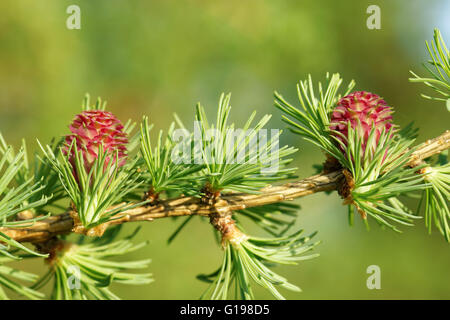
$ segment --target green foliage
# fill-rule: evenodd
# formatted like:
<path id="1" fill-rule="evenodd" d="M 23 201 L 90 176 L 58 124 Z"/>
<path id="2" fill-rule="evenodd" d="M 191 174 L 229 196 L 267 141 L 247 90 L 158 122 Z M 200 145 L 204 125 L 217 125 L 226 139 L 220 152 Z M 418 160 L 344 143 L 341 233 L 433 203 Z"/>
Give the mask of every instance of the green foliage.
<path id="1" fill-rule="evenodd" d="M 315 234 L 305 237 L 300 236 L 304 230 L 300 230 L 289 236 L 274 238 L 268 238 L 248 237 L 239 242 L 232 243 L 228 242 L 225 244 L 224 255 L 221 267 L 216 271 L 208 275 L 201 275 L 197 278 L 211 283 L 211 284 L 201 298 L 208 297 L 215 300 L 220 299 L 230 299 L 230 291 L 235 290 L 235 299 L 255 299 L 251 285 L 252 281 L 271 292 L 276 299 L 284 299 L 276 287 L 279 286 L 285 289 L 293 291 L 301 291 L 300 288 L 288 282 L 288 280 L 268 268 L 277 264 L 293 265 L 300 261 L 310 259 L 319 255 L 315 254 L 307 255 L 304 254 L 313 249 L 318 243 L 307 244 Z"/>
<path id="2" fill-rule="evenodd" d="M 70 198 L 75 206 L 80 220 L 84 227 L 88 229 L 105 222 L 109 221 L 115 215 L 126 210 L 142 205 L 144 202 L 129 205 L 125 204 L 120 204 L 126 196 L 139 186 L 140 182 L 137 182 L 138 176 L 135 159 L 120 168 L 118 158 L 118 152 L 112 155 L 104 151 L 102 146 L 99 147 L 98 155 L 88 173 L 84 163 L 83 152 L 77 149 L 76 144 L 72 143 L 68 151 L 74 153 L 75 162 L 75 166 L 72 165 L 67 157 L 63 155 L 62 149 L 55 155 L 54 151 L 47 145 L 45 149 L 41 144 L 42 151 L 52 167 L 58 174 L 61 182 Z M 114 157 L 117 161 L 108 161 L 109 156 Z"/>
<path id="3" fill-rule="evenodd" d="M 114 241 L 117 234 L 113 232 L 109 237 L 98 239 L 86 244 L 72 244 L 64 243 L 65 247 L 49 264 L 50 271 L 33 287 L 39 289 L 53 279 L 52 299 L 61 300 L 84 299 L 111 300 L 121 299 L 108 288 L 112 283 L 117 283 L 133 285 L 139 285 L 148 284 L 153 281 L 151 273 L 131 273 L 126 271 L 132 269 L 142 269 L 147 268 L 151 260 L 149 259 L 134 261 L 123 261 L 119 258 L 127 254 L 135 251 L 147 245 L 147 241 L 136 245 L 132 243 L 132 239 L 137 232 L 137 229 L 133 234 L 120 240 Z M 117 259 L 117 261 L 110 259 Z"/>
<path id="4" fill-rule="evenodd" d="M 433 223 L 439 231 L 445 238 L 447 242 L 450 242 L 450 213 L 449 209 L 450 193 L 450 162 L 441 166 L 425 167 L 424 179 L 432 186 L 424 191 L 420 202 L 419 209 L 422 204 L 424 207 L 424 212 L 425 222 L 430 234 Z"/>
<path id="5" fill-rule="evenodd" d="M 98 110 L 105 111 L 107 103 L 107 101 L 102 101 L 102 100 L 99 96 L 97 99 L 95 103 L 96 104 L 91 104 L 90 101 L 90 95 L 88 94 L 86 94 L 82 102 L 82 106 L 81 107 L 83 111 Z"/>
<path id="6" fill-rule="evenodd" d="M 28 178 L 27 165 L 25 155 L 25 149 L 23 146 L 18 153 L 14 154 L 12 147 L 6 144 L 2 136 L 0 134 L 0 171 L 2 174 L 0 178 L 0 227 L 10 227 L 8 228 L 22 227 L 44 217 L 23 221 L 15 221 L 16 215 L 20 212 L 33 209 L 44 205 L 51 196 L 48 197 L 42 194 L 43 187 L 40 182 L 33 183 L 33 178 Z M 7 250 L 11 247 L 19 248 L 31 254 L 42 256 L 19 243 L 4 233 L 0 232 L 0 255 L 5 255 L 11 257 L 15 256 Z M 37 200 L 35 195 L 39 195 Z"/>
<path id="7" fill-rule="evenodd" d="M 15 293 L 33 300 L 42 299 L 45 296 L 43 294 L 32 289 L 17 282 L 16 280 L 29 282 L 33 282 L 37 280 L 38 276 L 21 270 L 15 269 L 4 264 L 13 261 L 16 259 L 4 256 L 0 256 L 0 300 L 5 300 L 9 299 L 6 293 L 3 288 L 7 288 Z M 26 258 L 30 256 L 20 256 L 20 258 Z"/>
<path id="8" fill-rule="evenodd" d="M 423 191 L 419 206 L 419 210 L 423 205 L 424 211 L 425 223 L 430 233 L 433 223 L 449 243 L 450 241 L 450 215 L 448 202 L 450 198 L 449 192 L 450 188 L 450 173 L 449 166 L 446 158 L 442 165 L 432 166 L 425 168 L 425 181 L 429 183 L 430 187 Z M 432 96 L 422 94 L 422 97 L 445 102 L 448 111 L 450 111 L 450 53 L 438 28 L 434 29 L 434 40 L 430 45 L 426 41 L 426 45 L 430 58 L 429 63 L 424 65 L 431 77 L 427 78 L 421 77 L 410 71 L 414 78 L 410 78 L 411 82 L 423 83 L 434 91 L 438 95 Z"/>
<path id="9" fill-rule="evenodd" d="M 219 103 L 216 124 L 209 124 L 203 107 L 198 103 L 195 118 L 199 127 L 201 140 L 196 139 L 194 153 L 196 157 L 194 161 L 205 165 L 203 175 L 210 188 L 215 191 L 230 191 L 255 193 L 270 182 L 292 178 L 295 168 L 285 168 L 293 160 L 285 158 L 296 152 L 295 148 L 284 146 L 278 147 L 278 139 L 281 132 L 276 133 L 270 137 L 262 130 L 272 116 L 266 114 L 257 124 L 251 125 L 257 113 L 253 112 L 243 127 L 237 130 L 234 124 L 228 124 L 228 118 L 231 110 L 230 101 L 231 96 L 222 94 Z"/>
<path id="10" fill-rule="evenodd" d="M 313 82 L 311 76 L 306 80 L 300 82 L 297 86 L 297 92 L 302 111 L 290 104 L 277 92 L 275 92 L 275 106 L 286 114 L 283 117 L 283 121 L 287 123 L 291 131 L 302 136 L 306 140 L 316 145 L 330 155 L 335 158 L 343 161 L 342 152 L 335 143 L 329 128 L 330 122 L 330 114 L 331 112 L 342 95 L 340 91 L 343 80 L 337 72 L 331 76 L 327 72 L 326 77 L 327 82 L 325 91 L 321 82 L 318 83 L 319 98 L 316 97 Z M 342 96 L 349 94 L 356 84 L 352 79 Z"/>
<path id="11" fill-rule="evenodd" d="M 357 135 L 355 130 L 349 126 L 347 143 L 346 147 L 340 139 L 335 139 L 346 148 L 346 155 L 343 164 L 345 168 L 349 169 L 354 180 L 354 186 L 351 192 L 351 198 L 355 207 L 376 220 L 380 225 L 384 225 L 394 230 L 399 231 L 390 221 L 405 225 L 411 225 L 412 219 L 417 218 L 400 200 L 399 196 L 404 195 L 427 188 L 422 176 L 416 173 L 419 168 L 404 168 L 410 156 L 414 149 L 409 149 L 414 140 L 404 133 L 400 134 L 392 131 L 383 131 L 377 144 L 373 143 L 375 136 L 375 129 L 370 132 L 367 146 L 376 146 L 372 148 L 368 147 L 362 152 L 362 138 Z"/>
<path id="12" fill-rule="evenodd" d="M 32 176 L 35 183 L 40 182 L 43 187 L 40 192 L 33 195 L 27 200 L 31 202 L 37 201 L 41 196 L 47 196 L 47 202 L 40 206 L 35 208 L 36 213 L 46 213 L 47 208 L 48 210 L 57 208 L 62 209 L 61 205 L 57 203 L 64 199 L 68 198 L 64 189 L 61 183 L 57 173 L 52 169 L 47 160 L 42 158 L 38 153 L 34 153 L 34 158 L 32 162 L 33 166 Z M 62 140 L 55 142 L 55 139 L 50 145 L 50 146 L 54 152 L 61 146 Z"/>
<path id="13" fill-rule="evenodd" d="M 352 182 L 350 193 L 345 200 L 353 206 L 364 218 L 368 215 L 381 225 L 386 226 L 394 230 L 399 231 L 391 222 L 395 222 L 405 225 L 411 225 L 412 219 L 417 218 L 400 200 L 399 196 L 426 189 L 429 185 L 424 181 L 422 176 L 415 173 L 419 168 L 404 168 L 414 148 L 410 148 L 414 141 L 416 131 L 409 126 L 399 132 L 395 127 L 391 130 L 382 132 L 377 143 L 375 143 L 376 135 L 375 127 L 371 130 L 364 150 L 362 146 L 365 138 L 360 136 L 348 121 L 348 137 L 338 132 L 330 129 L 330 116 L 340 97 L 339 91 L 342 81 L 337 73 L 330 77 L 327 73 L 328 84 L 325 93 L 320 82 L 318 86 L 319 97 L 316 97 L 311 77 L 299 84 L 297 88 L 302 111 L 289 104 L 281 95 L 275 92 L 275 105 L 288 115 L 282 119 L 292 127 L 292 131 L 300 135 L 306 140 L 318 146 L 328 154 L 339 161 L 342 167 L 348 169 L 351 174 Z M 348 94 L 354 86 L 355 82 L 351 81 L 344 95 Z"/>
<path id="14" fill-rule="evenodd" d="M 62 150 L 62 138 L 42 148 L 43 156 L 35 154 L 30 167 L 24 142 L 16 155 L 0 134 L 0 227 L 14 228 L 28 226 L 46 217 L 47 209 L 62 209 L 61 200 L 71 200 L 84 227 L 88 229 L 110 221 L 122 212 L 148 203 L 153 200 L 140 201 L 144 191 L 157 197 L 163 192 L 165 198 L 187 195 L 202 197 L 209 205 L 226 193 L 257 193 L 270 183 L 293 178 L 296 168 L 289 168 L 290 157 L 297 149 L 277 145 L 281 132 L 271 130 L 270 139 L 265 127 L 272 116 L 266 115 L 254 124 L 256 114 L 252 113 L 241 129 L 228 121 L 231 112 L 230 95 L 221 94 L 215 123 L 208 122 L 205 110 L 199 103 L 196 107 L 194 131 L 190 134 L 178 118 L 171 124 L 165 136 L 161 130 L 153 143 L 151 136 L 152 126 L 144 115 L 139 132 L 131 135 L 136 124 L 129 120 L 122 129 L 130 136 L 126 165 L 119 165 L 119 152 L 107 153 L 100 144 L 94 164 L 88 169 L 81 151 L 73 141 L 67 153 L 75 156 L 71 160 Z M 422 165 L 412 168 L 407 164 L 415 148 L 416 131 L 409 126 L 401 130 L 396 127 L 378 133 L 374 127 L 366 139 L 348 123 L 347 136 L 330 129 L 330 116 L 340 98 L 350 93 L 356 84 L 352 80 L 346 88 L 341 88 L 343 81 L 338 74 L 326 74 L 326 84 L 315 86 L 310 76 L 298 84 L 297 91 L 301 108 L 295 107 L 275 92 L 275 106 L 286 114 L 282 117 L 292 131 L 317 146 L 330 157 L 337 160 L 346 178 L 339 191 L 349 209 L 350 223 L 356 211 L 365 219 L 369 216 L 379 224 L 398 231 L 397 224 L 410 226 L 419 216 L 405 205 L 402 198 L 422 195 L 419 210 L 423 206 L 426 226 L 431 231 L 433 224 L 450 243 L 450 166 L 446 158 L 436 165 L 424 161 Z M 120 299 L 108 288 L 114 283 L 135 285 L 152 283 L 151 273 L 132 273 L 127 270 L 147 268 L 151 260 L 124 261 L 122 256 L 142 248 L 146 243 L 135 245 L 131 241 L 136 232 L 118 241 L 119 227 L 110 227 L 102 237 L 92 240 L 80 235 L 76 243 L 66 242 L 64 236 L 53 238 L 39 248 L 50 255 L 36 253 L 0 231 L 0 299 L 8 299 L 4 288 L 32 299 L 44 298 L 37 290 L 52 282 L 52 299 Z M 304 237 L 301 230 L 293 230 L 299 206 L 291 203 L 281 202 L 235 211 L 221 220 L 228 225 L 213 225 L 223 233 L 215 233 L 224 250 L 222 264 L 214 273 L 197 277 L 210 284 L 201 298 L 227 299 L 233 296 L 240 299 L 254 299 L 253 284 L 267 289 L 276 299 L 284 299 L 278 288 L 296 291 L 301 290 L 271 269 L 279 265 L 291 265 L 318 255 L 309 253 L 319 242 L 310 242 L 314 234 Z M 411 81 L 423 83 L 438 93 L 437 97 L 425 97 L 450 103 L 450 67 L 449 52 L 439 32 L 435 29 L 434 44 L 427 46 L 431 59 L 427 68 L 432 78 L 421 78 L 415 74 Z M 30 288 L 16 281 L 35 282 L 35 275 L 8 267 L 5 263 L 37 255 L 48 256 L 49 271 Z M 248 236 L 244 229 L 244 222 L 250 222 L 271 236 L 266 237 Z M 90 98 L 87 94 L 82 105 L 82 110 L 105 110 L 106 103 L 99 98 L 94 105 L 90 105 Z M 168 239 L 170 243 L 194 217 L 189 215 Z M 32 212 L 33 218 L 22 221 L 16 215 L 26 211 Z M 20 251 L 30 253 L 25 256 Z"/>
<path id="15" fill-rule="evenodd" d="M 422 83 L 432 89 L 438 96 L 431 96 L 423 94 L 420 96 L 429 99 L 447 102 L 446 103 L 447 108 L 450 112 L 450 53 L 443 39 L 439 29 L 434 29 L 434 40 L 431 44 L 431 48 L 428 42 L 425 43 L 430 57 L 429 63 L 424 65 L 431 77 L 426 78 L 418 76 L 415 72 L 410 71 L 414 78 L 410 78 L 410 82 Z"/>
<path id="16" fill-rule="evenodd" d="M 145 116 L 141 124 L 140 139 L 140 149 L 141 155 L 145 162 L 147 173 L 145 183 L 150 186 L 153 193 L 158 194 L 164 191 L 175 191 L 180 194 L 188 194 L 192 193 L 193 187 L 193 181 L 195 181 L 196 173 L 204 167 L 193 162 L 191 155 L 187 161 L 183 160 L 187 163 L 173 161 L 173 154 L 176 154 L 178 143 L 172 139 L 175 123 L 172 123 L 168 131 L 165 139 L 163 139 L 163 132 L 160 130 L 156 144 L 153 148 L 150 137 L 150 131 L 152 127 L 148 122 L 148 117 Z M 179 142 L 190 148 L 190 140 Z"/>

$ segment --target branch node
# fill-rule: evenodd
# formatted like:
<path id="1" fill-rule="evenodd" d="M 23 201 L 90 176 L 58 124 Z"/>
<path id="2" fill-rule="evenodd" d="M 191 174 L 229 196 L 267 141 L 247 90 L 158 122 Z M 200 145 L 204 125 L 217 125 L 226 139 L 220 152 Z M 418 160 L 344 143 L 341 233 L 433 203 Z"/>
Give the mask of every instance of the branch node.
<path id="1" fill-rule="evenodd" d="M 72 243 L 62 240 L 57 237 L 52 237 L 46 241 L 39 243 L 35 243 L 35 246 L 38 252 L 49 255 L 45 260 L 48 264 L 53 265 L 58 257 L 64 252 L 70 249 L 73 245 Z"/>
<path id="2" fill-rule="evenodd" d="M 149 203 L 146 204 L 146 206 L 149 206 L 157 204 L 159 200 L 159 193 L 155 192 L 155 191 L 152 185 L 148 191 L 144 193 L 143 200 L 143 201 L 150 200 Z"/>
<path id="3" fill-rule="evenodd" d="M 30 220 L 34 218 L 34 214 L 32 210 L 24 210 L 26 211 L 19 212 L 16 217 L 16 220 L 22 221 L 25 220 Z"/>
<path id="4" fill-rule="evenodd" d="M 201 191 L 202 194 L 203 192 L 203 195 L 201 199 L 201 202 L 208 205 L 213 205 L 217 202 L 221 195 L 220 190 L 215 190 L 209 182 L 208 181 Z"/>
<path id="5" fill-rule="evenodd" d="M 210 217 L 210 222 L 214 227 L 217 230 L 221 233 L 222 239 L 221 243 L 223 248 L 225 248 L 227 242 L 231 243 L 232 245 L 236 247 L 242 242 L 248 239 L 248 236 L 241 232 L 237 227 L 234 220 L 232 218 L 232 211 L 228 209 L 221 206 L 215 209 L 217 210 L 208 216 Z M 217 204 L 218 205 L 224 200 L 220 200 Z"/>
<path id="6" fill-rule="evenodd" d="M 338 160 L 329 154 L 327 153 L 325 154 L 326 158 L 325 162 L 323 163 L 323 167 L 322 172 L 326 174 L 329 173 L 342 169 L 342 166 Z"/>
<path id="7" fill-rule="evenodd" d="M 366 219 L 367 215 L 365 211 L 360 208 L 354 201 L 352 195 L 352 191 L 355 185 L 355 182 L 353 177 L 351 173 L 348 169 L 342 169 L 343 178 L 339 181 L 337 189 L 338 194 L 340 195 L 343 200 L 344 200 L 343 205 L 351 205 L 355 206 L 355 207 L 360 215 L 361 215 L 362 219 Z"/>
<path id="8" fill-rule="evenodd" d="M 79 218 L 78 213 L 78 212 L 74 210 L 70 210 L 72 211 L 69 211 L 70 216 L 73 220 L 73 223 L 72 232 L 92 237 L 100 237 L 103 235 L 107 228 L 109 224 L 108 222 L 103 223 L 94 227 L 87 229 L 84 227 Z"/>

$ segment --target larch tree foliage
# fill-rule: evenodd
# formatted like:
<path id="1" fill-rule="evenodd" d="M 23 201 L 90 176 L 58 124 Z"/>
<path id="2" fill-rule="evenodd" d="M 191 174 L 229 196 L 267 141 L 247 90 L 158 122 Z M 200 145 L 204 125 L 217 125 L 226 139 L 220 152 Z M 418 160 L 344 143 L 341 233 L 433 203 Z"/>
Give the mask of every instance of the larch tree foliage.
<path id="1" fill-rule="evenodd" d="M 318 147 L 326 156 L 317 175 L 294 182 L 296 168 L 289 166 L 297 149 L 278 144 L 280 132 L 273 130 L 269 136 L 265 127 L 271 116 L 267 114 L 257 121 L 253 112 L 240 130 L 227 120 L 231 111 L 229 94 L 221 96 L 215 121 L 211 122 L 200 103 L 196 108 L 193 133 L 189 131 L 177 117 L 166 133 L 161 132 L 152 140 L 150 118 L 144 117 L 139 127 L 130 121 L 123 124 L 111 113 L 105 110 L 105 103 L 99 100 L 92 105 L 87 95 L 80 114 L 76 115 L 66 135 L 55 139 L 49 144 L 39 143 L 40 151 L 30 158 L 24 141 L 18 152 L 0 136 L 0 299 L 7 299 L 10 291 L 31 299 L 120 299 L 109 288 L 112 283 L 146 285 L 152 282 L 152 274 L 147 272 L 150 260 L 128 261 L 122 256 L 144 247 L 147 243 L 134 243 L 133 238 L 140 228 L 128 236 L 119 230 L 124 223 L 156 220 L 168 217 L 184 217 L 172 235 L 168 235 L 170 242 L 194 218 L 208 219 L 216 235 L 223 257 L 216 270 L 207 270 L 197 278 L 208 283 L 201 299 L 252 299 L 254 285 L 265 287 L 275 298 L 283 299 L 283 290 L 301 291 L 298 286 L 274 271 L 273 267 L 280 264 L 294 265 L 317 256 L 315 233 L 306 234 L 293 224 L 300 209 L 289 200 L 324 191 L 336 191 L 348 208 L 349 224 L 356 218 L 398 231 L 413 225 L 415 220 L 423 218 L 429 232 L 436 228 L 448 243 L 450 239 L 449 193 L 450 189 L 450 165 L 448 161 L 450 131 L 421 144 L 416 144 L 416 130 L 410 125 L 402 129 L 393 122 L 393 109 L 379 96 L 366 91 L 354 91 L 355 81 L 345 84 L 339 74 L 327 74 L 324 82 L 316 83 L 309 77 L 297 85 L 298 102 L 289 102 L 279 93 L 275 92 L 275 106 L 284 113 L 283 118 L 291 131 Z M 423 77 L 413 72 L 410 82 L 426 84 L 431 94 L 422 96 L 442 102 L 450 110 L 450 54 L 439 32 L 435 30 L 434 41 L 426 45 L 431 59 L 424 64 L 429 74 Z M 49 269 L 42 277 L 11 267 L 10 261 L 44 258 Z M 243 224 L 253 223 L 265 231 L 266 237 L 256 237 L 246 232 Z M 53 286 L 51 297 L 44 296 L 39 290 L 49 282 Z M 415 198 L 417 208 L 407 208 L 405 198 Z"/>

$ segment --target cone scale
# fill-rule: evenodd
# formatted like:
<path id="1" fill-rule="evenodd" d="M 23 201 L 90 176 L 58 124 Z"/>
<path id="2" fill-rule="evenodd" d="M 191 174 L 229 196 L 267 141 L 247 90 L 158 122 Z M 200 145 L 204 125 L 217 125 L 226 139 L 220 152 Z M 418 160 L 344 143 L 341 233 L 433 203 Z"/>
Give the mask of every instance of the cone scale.
<path id="1" fill-rule="evenodd" d="M 99 110 L 88 110 L 76 115 L 72 123 L 69 127 L 71 134 L 66 136 L 63 152 L 68 158 L 74 168 L 75 166 L 75 154 L 73 144 L 82 152 L 86 172 L 90 172 L 95 160 L 99 157 L 100 146 L 107 155 L 105 166 L 109 165 L 110 161 L 118 162 L 119 167 L 125 165 L 127 148 L 126 147 L 128 140 L 122 124 L 112 113 Z"/>
<path id="2" fill-rule="evenodd" d="M 371 130 L 375 129 L 375 137 L 370 148 L 374 150 L 378 143 L 383 130 L 388 131 L 393 127 L 392 118 L 393 109 L 379 96 L 365 91 L 356 91 L 344 97 L 339 100 L 336 107 L 331 114 L 330 129 L 340 133 L 346 138 L 348 138 L 348 123 L 350 123 L 351 128 L 355 129 L 356 133 L 362 140 L 362 146 L 363 152 L 366 148 Z M 347 146 L 347 141 L 340 135 L 337 137 Z"/>

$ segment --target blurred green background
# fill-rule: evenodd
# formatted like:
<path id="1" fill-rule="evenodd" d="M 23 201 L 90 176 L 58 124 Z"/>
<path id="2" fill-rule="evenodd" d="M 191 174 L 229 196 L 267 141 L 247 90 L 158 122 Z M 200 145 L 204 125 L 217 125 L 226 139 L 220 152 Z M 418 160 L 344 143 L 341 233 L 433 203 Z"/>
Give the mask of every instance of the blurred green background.
<path id="1" fill-rule="evenodd" d="M 281 1 L 259 0 L 200 1 L 170 0 L 161 1 L 1 0 L 0 8 L 0 129 L 7 140 L 17 145 L 24 136 L 32 149 L 36 149 L 35 138 L 45 141 L 68 132 L 67 126 L 79 109 L 85 92 L 108 99 L 109 110 L 123 120 L 138 120 L 147 113 L 157 129 L 167 129 L 175 111 L 186 124 L 192 121 L 195 103 L 201 101 L 214 117 L 220 92 L 232 92 L 232 117 L 240 126 L 253 109 L 260 114 L 272 113 L 271 127 L 284 128 L 279 111 L 273 107 L 273 91 L 277 90 L 292 102 L 296 101 L 296 83 L 310 73 L 315 80 L 323 79 L 326 72 L 339 72 L 347 82 L 355 78 L 358 89 L 371 91 L 380 95 L 396 109 L 395 120 L 401 126 L 413 121 L 420 130 L 419 142 L 437 135 L 448 129 L 449 117 L 444 105 L 421 99 L 422 85 L 408 83 L 409 69 L 425 74 L 421 62 L 426 59 L 425 40 L 431 40 L 434 26 L 440 28 L 446 41 L 450 43 L 450 4 L 449 0 L 405 1 L 329 1 L 323 0 Z M 436 230 L 429 236 L 422 222 L 411 228 L 403 227 L 403 235 L 380 229 L 373 222 L 369 233 L 359 221 L 354 227 L 348 227 L 346 211 L 337 195 L 318 194 L 298 200 L 302 207 L 297 223 L 308 232 L 317 231 L 322 244 L 316 248 L 321 257 L 293 266 L 276 269 L 304 290 L 300 293 L 283 292 L 288 299 L 414 299 L 450 299 L 450 247 Z M 147 286 L 115 287 L 120 297 L 135 299 L 197 299 L 207 286 L 194 278 L 197 274 L 211 272 L 220 264 L 221 254 L 208 224 L 197 218 L 169 247 L 165 241 L 181 220 L 164 219 L 143 225 L 138 240 L 151 239 L 150 246 L 133 254 L 132 258 L 152 257 L 153 261 L 150 267 L 157 281 Z M 312 165 L 323 161 L 323 155 L 319 151 L 286 130 L 282 142 L 299 147 L 295 162 L 300 178 L 314 173 Z M 382 30 L 368 30 L 366 9 L 372 3 L 381 7 Z M 81 7 L 81 30 L 68 30 L 66 9 L 72 3 Z M 381 267 L 381 290 L 368 290 L 366 268 L 374 264 Z M 26 262 L 26 269 L 42 275 L 46 268 L 42 260 Z M 265 291 L 257 290 L 259 298 L 272 298 Z M 126 226 L 129 232 L 136 226 Z"/>

